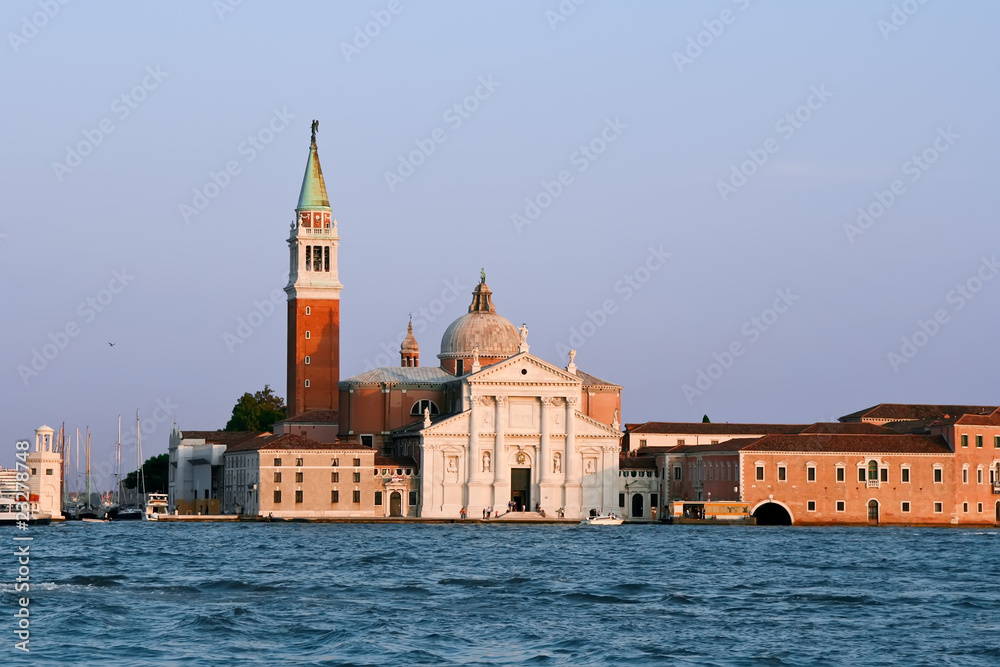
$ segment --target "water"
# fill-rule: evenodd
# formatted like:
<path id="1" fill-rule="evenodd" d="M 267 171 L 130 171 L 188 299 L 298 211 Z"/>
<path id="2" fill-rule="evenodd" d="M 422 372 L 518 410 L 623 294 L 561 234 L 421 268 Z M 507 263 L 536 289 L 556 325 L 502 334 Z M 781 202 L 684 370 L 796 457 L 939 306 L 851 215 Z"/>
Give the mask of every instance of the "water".
<path id="1" fill-rule="evenodd" d="M 1000 656 L 1000 530 L 784 528 L 629 525 L 620 527 L 471 525 L 72 523 L 33 530 L 30 657 L 13 650 L 13 583 L 0 584 L 1 631 L 4 664 L 230 664 L 256 662 L 279 664 L 437 664 L 458 663 L 778 665 L 998 665 Z M 8 555 L 1 568 L 12 582 L 16 558 Z M 14 529 L 3 528 L 0 539 L 13 546 Z"/>

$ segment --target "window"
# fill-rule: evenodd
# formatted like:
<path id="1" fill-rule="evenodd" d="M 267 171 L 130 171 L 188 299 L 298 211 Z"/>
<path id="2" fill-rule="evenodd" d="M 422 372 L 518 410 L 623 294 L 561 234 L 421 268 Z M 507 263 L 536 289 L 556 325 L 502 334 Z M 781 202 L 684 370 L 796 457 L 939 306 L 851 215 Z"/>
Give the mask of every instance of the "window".
<path id="1" fill-rule="evenodd" d="M 657 507 L 659 503 L 658 494 L 652 493 L 654 494 L 650 494 L 650 506 L 655 508 L 656 507 Z"/>
<path id="2" fill-rule="evenodd" d="M 423 416 L 425 409 L 429 409 L 432 416 L 438 415 L 439 411 L 438 406 L 432 401 L 428 399 L 422 399 L 415 402 L 411 408 L 410 414 L 416 416 Z"/>
<path id="3" fill-rule="evenodd" d="M 281 478 L 282 473 L 280 471 L 276 471 L 275 473 L 274 471 L 274 481 L 275 483 L 279 483 L 282 481 Z"/>
<path id="4" fill-rule="evenodd" d="M 673 479 L 679 482 L 682 478 L 682 470 L 681 466 L 674 466 Z"/>
<path id="5" fill-rule="evenodd" d="M 418 503 L 418 498 L 417 491 L 410 491 L 408 495 L 408 504 L 411 506 L 416 506 Z"/>
<path id="6" fill-rule="evenodd" d="M 374 435 L 361 435 L 360 439 L 363 446 L 370 447 L 374 446 Z"/>
<path id="7" fill-rule="evenodd" d="M 864 467 L 859 467 L 858 470 L 858 481 L 861 482 L 865 482 L 866 480 L 866 471 Z"/>
<path id="8" fill-rule="evenodd" d="M 711 440 L 710 444 L 715 445 L 719 444 L 719 440 Z"/>
<path id="9" fill-rule="evenodd" d="M 354 472 L 353 475 L 353 482 L 356 483 L 360 483 L 361 481 L 361 473 L 359 472 Z"/>
<path id="10" fill-rule="evenodd" d="M 337 490 L 332 490 L 331 495 L 331 504 L 335 504 L 339 503 L 339 491 Z"/>
<path id="11" fill-rule="evenodd" d="M 977 484 L 983 484 L 983 470 L 981 465 L 977 470 Z"/>
<path id="12" fill-rule="evenodd" d="M 994 436 L 994 448 L 1000 448 L 1000 435 L 996 435 L 998 436 Z"/>
<path id="13" fill-rule="evenodd" d="M 983 436 L 981 435 L 976 435 L 976 447 L 979 448 L 983 448 Z"/>
<path id="14" fill-rule="evenodd" d="M 311 332 L 309 331 L 305 331 L 305 335 L 304 333 L 305 339 L 309 340 L 311 337 Z"/>
<path id="15" fill-rule="evenodd" d="M 406 469 L 405 474 L 408 476 L 412 475 L 412 469 L 408 469 L 410 468 Z"/>
<path id="16" fill-rule="evenodd" d="M 981 502 L 977 504 L 977 512 L 982 513 L 984 510 L 984 506 Z"/>
<path id="17" fill-rule="evenodd" d="M 298 467 L 302 467 L 303 465 L 303 459 L 301 458 L 296 458 L 296 463 L 294 464 Z"/>
<path id="18" fill-rule="evenodd" d="M 375 497 L 374 502 L 375 506 L 381 506 L 383 503 L 383 492 L 379 491 L 375 491 Z"/>
<path id="19" fill-rule="evenodd" d="M 934 502 L 934 513 L 942 513 L 943 511 L 943 503 L 941 502 Z"/>
<path id="20" fill-rule="evenodd" d="M 332 472 L 331 475 L 331 482 L 334 483 L 338 483 L 339 481 L 339 472 Z"/>
<path id="21" fill-rule="evenodd" d="M 910 483 L 910 469 L 907 465 L 901 468 L 901 483 Z"/>
<path id="22" fill-rule="evenodd" d="M 967 434 L 963 434 L 962 436 L 961 434 L 961 447 L 966 448 L 968 447 L 968 436 Z"/>
<path id="23" fill-rule="evenodd" d="M 845 501 L 837 501 L 836 504 L 836 511 L 839 512 L 844 512 L 846 509 L 846 505 Z"/>
<path id="24" fill-rule="evenodd" d="M 846 473 L 844 465 L 838 465 L 836 469 L 836 482 L 845 482 Z"/>
<path id="25" fill-rule="evenodd" d="M 681 438 L 677 439 L 677 445 L 680 446 L 684 446 L 685 444 L 685 439 Z"/>
<path id="26" fill-rule="evenodd" d="M 963 467 L 962 474 L 962 478 L 963 484 L 968 484 L 969 482 L 969 470 L 967 465 Z"/>
<path id="27" fill-rule="evenodd" d="M 643 439 L 640 439 L 639 445 L 641 449 L 642 448 L 647 446 L 647 440 Z"/>
<path id="28" fill-rule="evenodd" d="M 305 356 L 304 360 L 304 364 L 306 365 L 310 365 L 311 361 L 311 360 L 310 356 Z"/>
<path id="29" fill-rule="evenodd" d="M 327 245 L 324 249 L 324 271 L 329 272 L 330 270 L 330 249 Z"/>
<path id="30" fill-rule="evenodd" d="M 352 502 L 356 504 L 360 504 L 361 500 L 361 494 L 360 490 L 354 490 L 352 493 Z"/>
<path id="31" fill-rule="evenodd" d="M 883 482 L 888 482 L 888 467 L 884 467 L 880 469 L 880 481 Z"/>
<path id="32" fill-rule="evenodd" d="M 778 481 L 786 481 L 786 465 L 779 465 L 777 468 L 777 477 Z"/>
<path id="33" fill-rule="evenodd" d="M 279 490 L 274 490 L 273 495 L 273 503 L 276 504 L 280 504 L 281 502 L 281 491 Z"/>
<path id="34" fill-rule="evenodd" d="M 620 508 L 624 508 L 625 506 L 625 494 L 623 493 L 619 493 L 618 502 L 618 504 Z"/>
<path id="35" fill-rule="evenodd" d="M 756 481 L 764 481 L 765 477 L 764 466 L 759 464 L 756 467 Z"/>
<path id="36" fill-rule="evenodd" d="M 807 482 L 816 482 L 816 469 L 815 465 L 807 465 Z"/>
<path id="37" fill-rule="evenodd" d="M 302 483 L 303 481 L 303 473 L 301 472 L 296 472 L 295 475 L 295 482 L 298 483 Z"/>
<path id="38" fill-rule="evenodd" d="M 871 460 L 868 464 L 868 472 L 867 479 L 870 481 L 877 481 L 879 478 L 879 473 L 878 464 L 876 460 Z"/>
<path id="39" fill-rule="evenodd" d="M 31 468 L 31 475 L 37 475 L 37 468 Z"/>
<path id="40" fill-rule="evenodd" d="M 301 490 L 296 490 L 295 493 L 295 502 L 298 503 L 302 503 L 303 501 L 303 491 Z"/>
<path id="41" fill-rule="evenodd" d="M 934 483 L 942 483 L 943 479 L 943 469 L 940 467 L 935 467 L 933 473 L 933 477 Z"/>
<path id="42" fill-rule="evenodd" d="M 307 388 L 311 387 L 310 386 L 310 381 L 309 379 L 305 379 L 304 382 L 304 386 Z"/>
<path id="43" fill-rule="evenodd" d="M 332 460 L 332 464 L 330 464 L 334 467 L 338 467 L 340 465 L 339 462 L 339 458 L 333 458 Z"/>
<path id="44" fill-rule="evenodd" d="M 361 464 L 361 459 L 359 458 L 354 458 L 353 461 L 353 466 L 355 467 L 359 467 Z"/>
<path id="45" fill-rule="evenodd" d="M 305 267 L 306 271 L 312 271 L 312 246 L 308 245 L 305 248 Z"/>
<path id="46" fill-rule="evenodd" d="M 807 511 L 811 512 L 815 512 L 816 510 L 816 501 L 810 500 L 811 501 L 807 501 Z"/>
<path id="47" fill-rule="evenodd" d="M 964 502 L 963 505 L 963 512 L 966 513 L 969 511 L 969 507 L 968 502 Z"/>
<path id="48" fill-rule="evenodd" d="M 282 465 L 282 459 L 280 458 L 274 458 L 273 463 L 274 461 L 274 467 L 281 467 Z"/>
<path id="49" fill-rule="evenodd" d="M 901 504 L 901 512 L 905 513 L 909 513 L 910 511 L 910 502 L 904 500 Z"/>
<path id="50" fill-rule="evenodd" d="M 311 315 L 311 307 L 307 306 L 305 309 L 305 315 Z"/>

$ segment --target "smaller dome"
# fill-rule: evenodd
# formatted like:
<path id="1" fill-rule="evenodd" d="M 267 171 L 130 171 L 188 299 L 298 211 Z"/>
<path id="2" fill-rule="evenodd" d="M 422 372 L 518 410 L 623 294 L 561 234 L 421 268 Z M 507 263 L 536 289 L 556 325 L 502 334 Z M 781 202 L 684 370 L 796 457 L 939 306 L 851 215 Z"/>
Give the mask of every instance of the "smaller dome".
<path id="1" fill-rule="evenodd" d="M 403 340 L 401 346 L 401 354 L 413 354 L 419 352 L 419 346 L 413 334 L 412 325 L 412 319 L 408 324 L 407 334 Z"/>

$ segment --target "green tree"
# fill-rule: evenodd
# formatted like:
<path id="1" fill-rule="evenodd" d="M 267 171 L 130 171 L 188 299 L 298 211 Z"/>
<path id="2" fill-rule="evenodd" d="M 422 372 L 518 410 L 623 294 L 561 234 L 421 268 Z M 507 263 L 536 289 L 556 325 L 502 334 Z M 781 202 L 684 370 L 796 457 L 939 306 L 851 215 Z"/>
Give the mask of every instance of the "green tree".
<path id="1" fill-rule="evenodd" d="M 142 468 L 145 489 L 146 493 L 168 493 L 168 485 L 169 453 L 164 453 L 147 459 Z M 131 489 L 135 488 L 137 483 L 137 472 L 128 473 L 123 483 L 126 488 Z"/>
<path id="2" fill-rule="evenodd" d="M 231 418 L 226 425 L 224 431 L 269 431 L 275 422 L 284 419 L 286 415 L 286 407 L 283 399 L 275 394 L 269 385 L 265 385 L 264 389 L 253 394 L 245 393 L 237 402 L 233 409 Z"/>
<path id="3" fill-rule="evenodd" d="M 705 414 L 702 421 L 704 423 L 710 423 L 710 421 L 709 417 Z"/>

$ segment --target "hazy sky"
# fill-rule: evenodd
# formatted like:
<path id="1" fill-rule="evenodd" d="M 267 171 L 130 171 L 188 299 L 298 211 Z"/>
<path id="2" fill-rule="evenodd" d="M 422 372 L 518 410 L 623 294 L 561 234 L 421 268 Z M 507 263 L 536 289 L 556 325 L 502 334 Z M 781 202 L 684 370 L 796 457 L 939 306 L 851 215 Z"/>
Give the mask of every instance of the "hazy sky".
<path id="1" fill-rule="evenodd" d="M 284 394 L 286 336 L 284 306 L 268 300 L 287 280 L 287 236 L 307 156 L 310 120 L 320 119 L 319 150 L 341 238 L 342 378 L 398 358 L 398 341 L 413 311 L 424 365 L 433 365 L 444 328 L 464 312 L 483 266 L 499 312 L 517 324 L 529 323 L 531 353 L 564 366 L 566 347 L 576 347 L 579 368 L 623 385 L 623 420 L 824 421 L 879 402 L 998 403 L 997 280 L 998 79 L 1000 6 L 991 2 L 582 2 L 207 2 L 69 2 L 3 2 L 0 255 L 2 285 L 1 463 L 12 463 L 14 442 L 41 424 L 92 427 L 96 462 L 110 457 L 119 412 L 131 428 L 136 408 L 147 421 L 144 453 L 165 452 L 172 419 L 187 430 L 222 428 L 238 395 L 269 384 Z"/>

